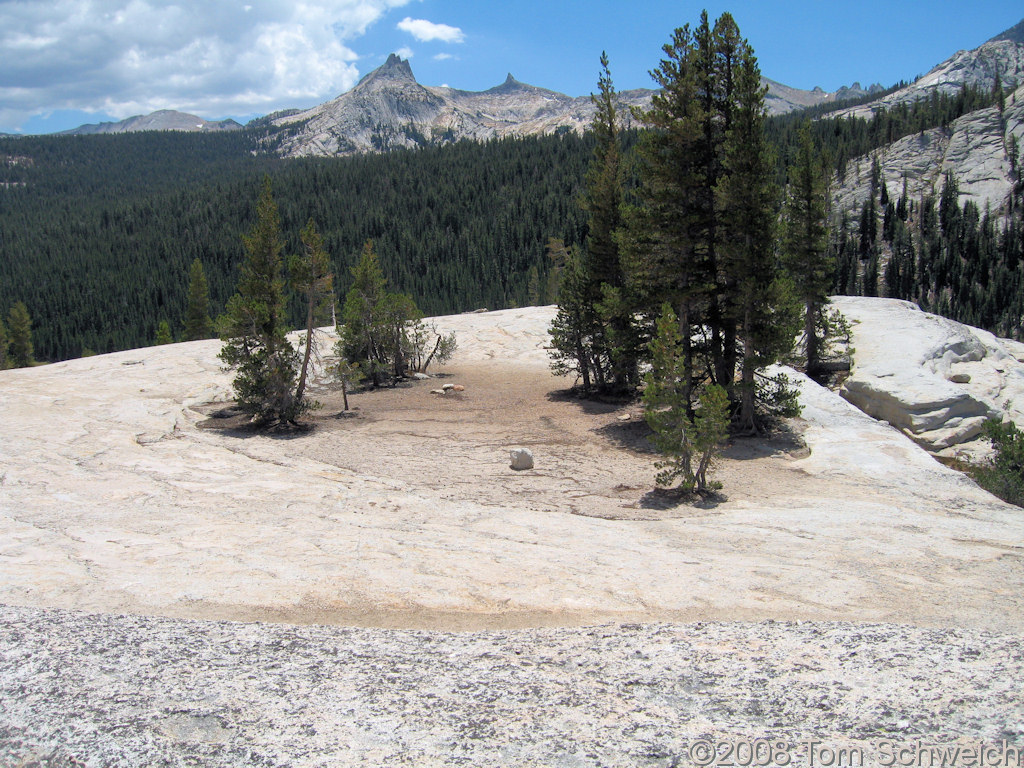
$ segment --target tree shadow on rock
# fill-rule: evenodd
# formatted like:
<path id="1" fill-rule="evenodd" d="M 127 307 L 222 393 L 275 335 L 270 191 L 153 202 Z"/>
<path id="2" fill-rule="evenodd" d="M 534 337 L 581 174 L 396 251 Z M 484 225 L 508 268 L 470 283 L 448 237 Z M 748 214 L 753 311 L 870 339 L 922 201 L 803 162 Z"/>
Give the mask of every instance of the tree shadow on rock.
<path id="1" fill-rule="evenodd" d="M 687 508 L 705 510 L 712 510 L 729 499 L 719 491 L 697 491 L 691 492 L 683 491 L 677 488 L 669 489 L 655 488 L 642 496 L 638 503 L 639 508 L 664 511 L 671 510 L 681 511 L 681 508 Z"/>
<path id="2" fill-rule="evenodd" d="M 627 421 L 617 421 L 592 429 L 594 433 L 600 435 L 612 444 L 620 448 L 646 455 L 652 455 L 656 453 L 649 440 L 652 431 L 645 421 L 636 419 L 631 419 Z"/>
<path id="3" fill-rule="evenodd" d="M 768 432 L 758 435 L 732 435 L 721 454 L 723 458 L 740 461 L 764 458 L 784 454 L 796 459 L 805 458 L 811 453 L 803 437 L 787 424 L 779 423 Z"/>
<path id="4" fill-rule="evenodd" d="M 584 396 L 576 387 L 562 390 L 552 390 L 547 395 L 548 400 L 552 402 L 563 402 L 575 405 L 587 415 L 604 415 L 612 413 L 635 401 L 634 397 L 603 395 Z"/>
<path id="5" fill-rule="evenodd" d="M 307 423 L 284 423 L 278 422 L 269 424 L 252 422 L 250 416 L 232 403 L 222 407 L 207 411 L 200 408 L 196 410 L 207 413 L 210 417 L 196 424 L 197 429 L 215 431 L 226 436 L 242 439 L 262 436 L 282 440 L 288 440 L 306 436 L 315 430 L 314 425 Z"/>

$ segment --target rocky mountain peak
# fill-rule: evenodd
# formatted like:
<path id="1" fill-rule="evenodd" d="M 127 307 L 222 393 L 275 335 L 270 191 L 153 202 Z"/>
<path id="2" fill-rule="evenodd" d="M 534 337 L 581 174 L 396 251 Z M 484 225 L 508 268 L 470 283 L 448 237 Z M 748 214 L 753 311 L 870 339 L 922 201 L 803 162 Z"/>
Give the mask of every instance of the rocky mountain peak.
<path id="1" fill-rule="evenodd" d="M 366 86 L 377 83 L 417 83 L 408 60 L 400 58 L 397 54 L 391 53 L 383 65 L 364 76 L 355 87 Z"/>
<path id="2" fill-rule="evenodd" d="M 512 74 L 508 73 L 506 79 L 499 85 L 491 88 L 484 92 L 490 94 L 504 94 L 531 89 L 534 87 L 516 80 Z"/>
<path id="3" fill-rule="evenodd" d="M 876 101 L 835 114 L 839 116 L 860 116 L 870 118 L 879 108 L 891 108 L 902 103 L 910 103 L 929 96 L 934 92 L 952 95 L 957 93 L 965 86 L 987 89 L 992 88 L 998 75 L 1004 90 L 1010 91 L 1024 83 L 1024 21 L 972 50 L 961 50 L 909 85 L 893 92 Z"/>

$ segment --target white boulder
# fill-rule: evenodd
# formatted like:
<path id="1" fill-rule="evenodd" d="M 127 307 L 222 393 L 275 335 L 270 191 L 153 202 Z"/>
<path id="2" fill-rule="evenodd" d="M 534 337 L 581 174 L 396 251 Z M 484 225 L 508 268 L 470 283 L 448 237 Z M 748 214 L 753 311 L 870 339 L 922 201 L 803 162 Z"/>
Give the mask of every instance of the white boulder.
<path id="1" fill-rule="evenodd" d="M 518 447 L 510 450 L 511 469 L 516 470 L 528 470 L 533 468 L 534 464 L 534 458 L 532 453 L 529 449 Z"/>

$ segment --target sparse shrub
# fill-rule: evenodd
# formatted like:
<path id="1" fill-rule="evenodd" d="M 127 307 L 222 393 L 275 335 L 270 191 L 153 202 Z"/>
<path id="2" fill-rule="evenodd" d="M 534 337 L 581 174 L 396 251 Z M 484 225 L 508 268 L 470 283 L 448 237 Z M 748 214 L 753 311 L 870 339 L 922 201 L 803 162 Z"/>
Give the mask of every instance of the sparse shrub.
<path id="1" fill-rule="evenodd" d="M 455 353 L 457 346 L 455 333 L 451 332 L 446 335 L 439 333 L 434 323 L 424 323 L 421 319 L 411 323 L 407 332 L 411 350 L 410 356 L 411 366 L 414 371 L 425 374 L 431 363 L 435 361 L 439 364 L 443 364 L 449 361 Z"/>
<path id="2" fill-rule="evenodd" d="M 979 485 L 1006 502 L 1019 506 L 1024 507 L 1024 434 L 1011 422 L 1003 423 L 996 419 L 992 419 L 985 423 L 984 436 L 991 441 L 995 454 L 988 463 L 972 467 L 970 472 Z"/>

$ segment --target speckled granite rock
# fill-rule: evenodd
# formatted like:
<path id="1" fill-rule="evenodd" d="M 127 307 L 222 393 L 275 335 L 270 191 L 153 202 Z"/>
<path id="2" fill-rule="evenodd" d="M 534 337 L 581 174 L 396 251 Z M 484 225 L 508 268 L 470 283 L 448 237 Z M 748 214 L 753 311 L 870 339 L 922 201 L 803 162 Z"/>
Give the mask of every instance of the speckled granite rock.
<path id="1" fill-rule="evenodd" d="M 630 625 L 460 633 L 206 622 L 0 607 L 0 765 L 176 766 L 669 766 L 700 765 L 706 742 L 728 744 L 764 739 L 793 765 L 809 765 L 808 748 L 861 750 L 867 766 L 885 764 L 888 746 L 1024 744 L 1024 703 L 1019 688 L 1024 668 L 1024 636 L 972 630 L 938 630 L 879 624 L 776 622 Z"/>

